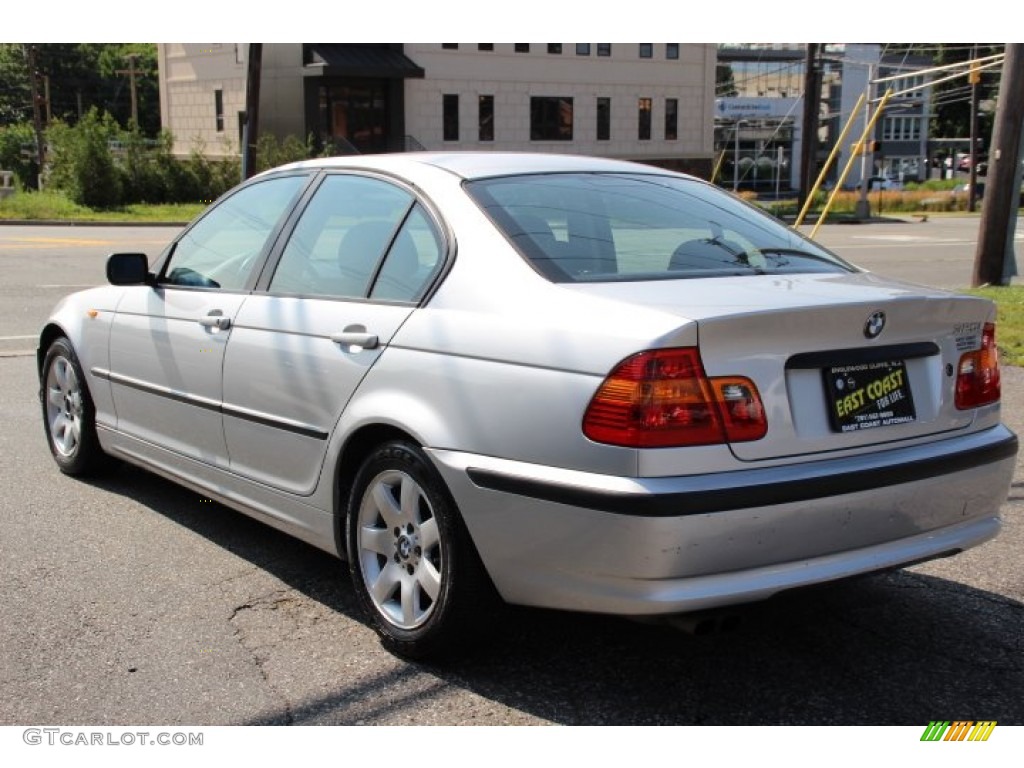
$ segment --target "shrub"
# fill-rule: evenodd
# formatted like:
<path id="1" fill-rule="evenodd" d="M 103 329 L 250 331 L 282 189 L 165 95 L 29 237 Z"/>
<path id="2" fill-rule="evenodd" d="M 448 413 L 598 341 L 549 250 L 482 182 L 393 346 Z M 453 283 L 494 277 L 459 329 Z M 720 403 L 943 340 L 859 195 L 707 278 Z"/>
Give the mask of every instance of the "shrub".
<path id="1" fill-rule="evenodd" d="M 305 142 L 293 135 L 289 135 L 280 141 L 273 134 L 263 133 L 257 141 L 256 154 L 256 167 L 258 171 L 267 170 L 288 163 L 317 157 L 318 153 L 313 135 L 308 135 Z"/>
<path id="2" fill-rule="evenodd" d="M 38 165 L 35 159 L 22 154 L 23 147 L 35 147 L 36 138 L 33 126 L 29 123 L 20 123 L 0 127 L 0 169 L 15 172 L 15 186 L 23 188 L 28 187 L 36 187 L 38 178 Z"/>
<path id="3" fill-rule="evenodd" d="M 74 202 L 88 207 L 101 209 L 117 207 L 123 203 L 121 176 L 110 150 L 110 141 L 120 139 L 120 129 L 110 115 L 92 108 L 73 128 L 58 120 L 47 129 L 47 140 L 49 147 L 46 183 L 65 191 Z"/>

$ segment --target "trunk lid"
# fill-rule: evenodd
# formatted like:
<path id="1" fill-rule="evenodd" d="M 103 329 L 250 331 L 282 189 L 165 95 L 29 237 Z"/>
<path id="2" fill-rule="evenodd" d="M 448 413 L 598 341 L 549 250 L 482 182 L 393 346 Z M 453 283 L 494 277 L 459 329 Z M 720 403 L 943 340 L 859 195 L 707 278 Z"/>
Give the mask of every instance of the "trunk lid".
<path id="1" fill-rule="evenodd" d="M 696 322 L 701 357 L 708 376 L 744 376 L 756 383 L 767 415 L 768 433 L 762 440 L 730 444 L 733 454 L 741 461 L 779 460 L 811 454 L 856 449 L 967 428 L 974 421 L 975 410 L 959 411 L 954 404 L 956 373 L 961 353 L 980 348 L 983 323 L 994 321 L 994 306 L 990 301 L 888 280 L 869 273 L 737 277 L 697 280 L 591 284 L 575 288 L 669 313 L 684 321 Z M 657 457 L 658 474 L 674 463 L 668 455 Z M 651 346 L 674 346 L 673 333 L 668 333 Z"/>

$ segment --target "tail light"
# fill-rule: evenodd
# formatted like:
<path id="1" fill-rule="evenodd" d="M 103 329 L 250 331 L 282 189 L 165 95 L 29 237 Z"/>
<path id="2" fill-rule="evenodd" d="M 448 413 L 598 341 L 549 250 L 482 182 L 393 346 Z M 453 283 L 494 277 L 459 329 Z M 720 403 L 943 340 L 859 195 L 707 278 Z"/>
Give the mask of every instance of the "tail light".
<path id="1" fill-rule="evenodd" d="M 955 392 L 955 404 L 958 409 L 964 410 L 978 407 L 999 401 L 1001 394 L 1000 375 L 997 350 L 995 340 L 995 325 L 987 322 L 983 327 L 981 349 L 965 353 L 961 356 L 958 367 Z"/>
<path id="2" fill-rule="evenodd" d="M 706 377 L 697 347 L 642 352 L 621 362 L 604 381 L 592 399 L 584 416 L 583 429 L 585 435 L 596 442 L 639 448 L 691 446 L 758 440 L 766 434 L 767 424 L 759 394 L 752 380 L 740 377 Z"/>

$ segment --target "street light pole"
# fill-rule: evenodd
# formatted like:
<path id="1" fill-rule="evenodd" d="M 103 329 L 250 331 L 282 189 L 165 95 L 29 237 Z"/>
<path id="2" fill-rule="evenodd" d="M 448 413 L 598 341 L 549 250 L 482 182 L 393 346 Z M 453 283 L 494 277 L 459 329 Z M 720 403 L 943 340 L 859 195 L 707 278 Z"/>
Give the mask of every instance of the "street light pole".
<path id="1" fill-rule="evenodd" d="M 855 206 L 855 215 L 857 219 L 870 219 L 870 205 L 868 199 L 868 157 L 867 146 L 871 139 L 868 135 L 868 127 L 871 123 L 871 89 L 874 66 L 869 63 L 866 87 L 865 112 L 865 134 L 862 141 L 857 147 L 861 154 L 860 173 L 860 194 Z"/>
<path id="2" fill-rule="evenodd" d="M 734 162 L 733 185 L 733 192 L 738 193 L 739 171 L 739 129 L 742 121 L 737 120 L 734 126 Z"/>

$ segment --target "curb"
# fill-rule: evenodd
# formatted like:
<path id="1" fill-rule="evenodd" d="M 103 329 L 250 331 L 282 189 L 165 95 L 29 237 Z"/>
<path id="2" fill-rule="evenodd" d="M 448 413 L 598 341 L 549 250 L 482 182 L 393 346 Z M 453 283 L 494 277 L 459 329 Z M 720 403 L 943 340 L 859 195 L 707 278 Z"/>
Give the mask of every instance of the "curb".
<path id="1" fill-rule="evenodd" d="M 46 219 L 32 220 L 10 219 L 0 219 L 0 226 L 10 225 L 15 226 L 56 226 L 79 227 L 185 227 L 190 221 L 166 221 L 162 222 L 150 221 L 139 222 L 129 221 L 112 221 L 108 222 L 100 221 L 64 220 L 63 219 L 53 220 Z"/>

